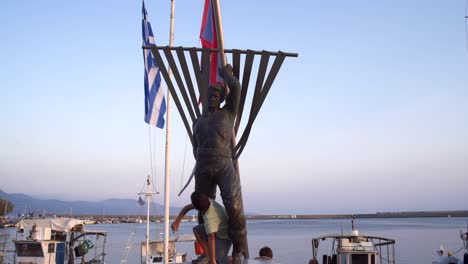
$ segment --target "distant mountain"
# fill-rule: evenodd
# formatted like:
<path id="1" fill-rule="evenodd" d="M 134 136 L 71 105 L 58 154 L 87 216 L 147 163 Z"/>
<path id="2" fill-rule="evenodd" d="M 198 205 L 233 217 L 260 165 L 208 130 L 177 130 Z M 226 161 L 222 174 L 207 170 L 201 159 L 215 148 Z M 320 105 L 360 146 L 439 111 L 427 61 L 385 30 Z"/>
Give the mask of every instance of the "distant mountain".
<path id="1" fill-rule="evenodd" d="M 42 213 L 45 212 L 48 214 L 70 214 L 75 215 L 79 214 L 106 215 L 146 215 L 146 206 L 142 206 L 138 205 L 137 200 L 129 199 L 108 199 L 106 200 L 93 202 L 89 201 L 63 201 L 55 199 L 39 199 L 20 193 L 9 194 L 1 190 L 0 191 L 0 199 L 5 199 L 10 201 L 15 207 L 12 214 L 16 215 L 33 211 Z M 162 215 L 164 210 L 162 205 L 158 204 L 152 204 L 151 209 L 153 215 Z M 170 215 L 177 215 L 181 209 L 180 207 L 170 207 Z"/>

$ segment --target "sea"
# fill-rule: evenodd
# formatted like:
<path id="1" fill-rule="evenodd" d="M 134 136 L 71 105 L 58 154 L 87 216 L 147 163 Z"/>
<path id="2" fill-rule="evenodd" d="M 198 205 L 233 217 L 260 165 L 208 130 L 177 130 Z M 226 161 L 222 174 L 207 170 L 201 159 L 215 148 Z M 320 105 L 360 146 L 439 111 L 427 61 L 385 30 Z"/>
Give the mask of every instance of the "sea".
<path id="1" fill-rule="evenodd" d="M 395 255 L 396 263 L 406 264 L 430 263 L 437 258 L 436 252 L 442 245 L 445 250 L 455 253 L 460 250 L 455 256 L 463 259 L 463 244 L 460 238 L 460 230 L 466 231 L 468 218 L 446 217 L 444 218 L 398 218 L 376 219 L 355 219 L 354 223 L 360 234 L 389 238 L 395 240 Z M 336 219 L 309 219 L 305 220 L 299 219 L 281 219 L 276 220 L 247 220 L 249 249 L 251 257 L 258 256 L 258 252 L 262 246 L 269 246 L 273 251 L 275 263 L 290 264 L 307 264 L 312 255 L 312 238 L 328 234 L 351 233 L 351 221 Z M 141 242 L 146 240 L 146 223 L 122 223 L 118 224 L 100 224 L 86 226 L 91 230 L 102 230 L 108 232 L 106 248 L 107 248 L 106 264 L 120 264 L 125 257 L 128 264 L 136 264 L 141 263 Z M 177 252 L 187 252 L 190 258 L 196 258 L 193 242 L 177 243 Z M 164 228 L 162 223 L 150 223 L 151 234 L 151 239 L 161 239 Z M 179 229 L 179 233 L 170 235 L 178 235 L 191 234 L 196 222 L 182 222 Z M 322 243 L 319 248 L 319 255 L 329 253 L 332 247 Z M 14 238 L 15 229 L 10 227 L 11 238 Z M 126 245 L 131 246 L 127 256 Z"/>

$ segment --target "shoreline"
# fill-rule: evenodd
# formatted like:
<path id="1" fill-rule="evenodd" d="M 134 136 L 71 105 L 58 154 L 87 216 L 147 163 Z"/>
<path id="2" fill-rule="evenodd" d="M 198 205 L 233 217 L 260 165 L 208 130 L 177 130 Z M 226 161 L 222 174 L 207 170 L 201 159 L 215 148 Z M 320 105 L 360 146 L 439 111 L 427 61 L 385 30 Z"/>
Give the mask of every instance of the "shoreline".
<path id="1" fill-rule="evenodd" d="M 468 217 L 468 210 L 459 210 L 455 211 L 420 211 L 398 212 L 381 212 L 365 214 L 322 214 L 300 215 L 289 214 L 277 215 L 249 215 L 245 217 L 248 219 L 341 219 L 362 218 L 423 218 L 446 217 Z"/>
<path id="2" fill-rule="evenodd" d="M 417 211 L 395 212 L 382 212 L 363 214 L 280 214 L 270 215 L 256 214 L 246 215 L 246 220 L 292 220 L 315 219 L 350 219 L 354 217 L 355 219 L 372 218 L 434 218 L 449 217 L 447 218 L 456 217 L 468 217 L 468 210 L 456 210 L 452 211 Z M 147 215 L 110 215 L 78 214 L 45 214 L 44 218 L 55 217 L 65 217 L 95 220 L 98 222 L 105 221 L 111 221 L 115 223 L 133 223 L 137 221 L 145 221 Z M 151 222 L 163 222 L 163 217 L 160 215 L 153 216 L 149 217 Z M 185 216 L 182 221 L 194 221 L 194 218 L 190 216 Z M 172 221 L 177 217 L 174 215 L 170 215 L 170 221 Z"/>

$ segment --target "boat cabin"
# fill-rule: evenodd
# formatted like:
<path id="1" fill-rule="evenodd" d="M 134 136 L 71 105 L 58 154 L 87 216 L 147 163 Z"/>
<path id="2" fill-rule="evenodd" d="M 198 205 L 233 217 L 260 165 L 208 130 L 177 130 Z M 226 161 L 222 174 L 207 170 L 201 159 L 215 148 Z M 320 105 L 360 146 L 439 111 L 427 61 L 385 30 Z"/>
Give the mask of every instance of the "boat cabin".
<path id="1" fill-rule="evenodd" d="M 15 246 L 15 259 L 14 263 L 19 264 L 27 263 L 42 264 L 49 264 L 104 263 L 105 251 L 105 246 L 107 233 L 100 231 L 89 231 L 84 229 L 84 220 L 64 218 L 23 220 L 18 223 L 17 228 L 17 235 L 13 242 Z"/>
<path id="2" fill-rule="evenodd" d="M 17 263 L 64 263 L 65 259 L 65 242 L 51 241 L 18 241 L 14 241 L 16 252 L 16 257 Z"/>
<path id="3" fill-rule="evenodd" d="M 394 240 L 380 237 L 360 235 L 358 230 L 353 230 L 353 233 L 349 235 L 328 235 L 319 237 L 312 239 L 313 259 L 322 264 L 374 264 L 395 263 Z M 319 251 L 318 250 L 320 242 L 328 239 L 331 240 L 332 249 L 325 251 L 329 254 L 323 254 L 321 258 L 318 255 Z"/>

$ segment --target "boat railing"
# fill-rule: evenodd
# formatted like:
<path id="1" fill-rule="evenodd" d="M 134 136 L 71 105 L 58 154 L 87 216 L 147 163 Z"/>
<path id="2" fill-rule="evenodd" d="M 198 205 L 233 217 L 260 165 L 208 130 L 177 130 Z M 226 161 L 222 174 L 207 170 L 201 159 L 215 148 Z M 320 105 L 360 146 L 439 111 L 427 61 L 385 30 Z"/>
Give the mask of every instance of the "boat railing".
<path id="1" fill-rule="evenodd" d="M 395 264 L 395 249 L 394 244 L 395 246 L 395 240 L 383 238 L 375 238 L 374 237 L 375 241 L 373 240 L 375 250 L 379 252 L 380 263 Z"/>

